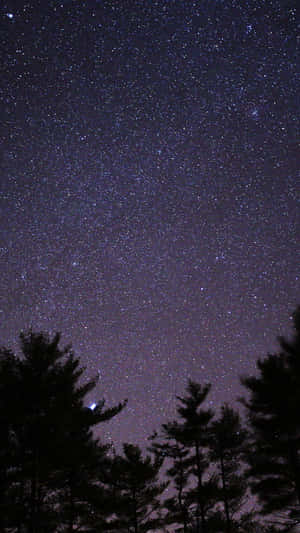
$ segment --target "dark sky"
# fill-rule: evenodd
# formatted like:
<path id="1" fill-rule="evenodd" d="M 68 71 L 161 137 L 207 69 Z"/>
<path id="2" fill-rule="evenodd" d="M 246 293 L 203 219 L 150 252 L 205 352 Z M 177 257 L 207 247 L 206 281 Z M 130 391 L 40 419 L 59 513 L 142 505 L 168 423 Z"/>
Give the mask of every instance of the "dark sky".
<path id="1" fill-rule="evenodd" d="M 108 404 L 129 398 L 128 408 L 105 429 L 106 438 L 143 444 L 151 432 L 174 415 L 175 394 L 183 394 L 188 378 L 214 385 L 209 399 L 215 407 L 240 395 L 239 374 L 254 372 L 256 359 L 276 350 L 276 335 L 290 333 L 290 316 L 299 301 L 299 184 L 297 142 L 299 138 L 299 70 L 297 45 L 300 35 L 295 0 L 160 0 L 8 1 L 1 3 L 1 141 L 0 344 L 14 346 L 21 328 L 62 333 L 62 345 L 70 342 L 91 377 L 100 371 L 99 385 L 89 401 L 106 396 Z"/>

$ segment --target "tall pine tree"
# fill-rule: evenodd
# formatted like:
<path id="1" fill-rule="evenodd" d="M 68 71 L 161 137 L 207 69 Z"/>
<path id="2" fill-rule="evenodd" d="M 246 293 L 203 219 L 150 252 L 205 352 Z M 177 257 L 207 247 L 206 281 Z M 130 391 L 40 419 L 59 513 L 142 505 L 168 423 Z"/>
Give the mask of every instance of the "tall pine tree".
<path id="1" fill-rule="evenodd" d="M 0 532 L 6 531 L 6 528 L 13 522 L 18 524 L 17 511 L 15 506 L 16 498 L 16 491 L 12 489 L 16 483 L 17 460 L 18 445 L 16 431 L 16 423 L 18 418 L 19 404 L 18 398 L 19 372 L 18 360 L 14 357 L 13 353 L 3 347 L 0 351 Z"/>
<path id="2" fill-rule="evenodd" d="M 220 492 L 219 497 L 222 502 L 223 508 L 223 528 L 225 533 L 232 533 L 238 530 L 238 523 L 241 524 L 246 517 L 238 519 L 236 514 L 240 514 L 242 506 L 245 501 L 247 486 L 245 477 L 243 472 L 242 459 L 244 453 L 247 433 L 242 426 L 239 414 L 226 404 L 222 406 L 220 418 L 213 422 L 211 428 L 210 453 L 210 458 L 216 465 L 218 471 Z M 251 517 L 247 516 L 248 521 Z"/>
<path id="3" fill-rule="evenodd" d="M 84 370 L 70 348 L 59 349 L 60 337 L 57 333 L 52 340 L 46 334 L 29 332 L 20 336 L 23 357 L 15 357 L 6 350 L 2 350 L 0 357 L 0 398 L 3 402 L 0 407 L 1 428 L 4 435 L 2 442 L 0 472 L 5 472 L 9 482 L 4 501 L 6 527 L 27 533 L 54 532 L 60 525 L 60 531 L 72 531 L 82 514 L 82 508 L 88 506 L 87 495 L 82 489 L 91 483 L 92 468 L 96 465 L 99 458 L 99 447 L 92 434 L 92 427 L 99 422 L 109 419 L 123 409 L 123 403 L 111 409 L 105 410 L 103 402 L 99 402 L 94 412 L 84 406 L 85 395 L 95 387 L 95 380 L 80 384 Z M 15 513 L 9 513 L 12 506 Z M 7 461 L 4 463 L 5 453 Z"/>
<path id="4" fill-rule="evenodd" d="M 294 314 L 294 335 L 291 341 L 280 337 L 280 353 L 273 355 L 269 355 L 264 359 L 257 362 L 258 376 L 254 376 L 243 378 L 242 382 L 250 394 L 249 399 L 242 400 L 247 409 L 251 431 L 251 447 L 248 456 L 250 480 L 253 492 L 257 495 L 262 506 L 262 512 L 267 514 L 276 511 L 284 511 L 288 513 L 291 506 L 300 505 L 300 419 L 299 415 L 300 395 L 300 307 Z"/>
<path id="5" fill-rule="evenodd" d="M 205 409 L 203 405 L 210 390 L 210 385 L 203 386 L 196 382 L 189 380 L 187 388 L 187 394 L 183 397 L 177 397 L 179 403 L 177 407 L 177 412 L 180 418 L 179 421 L 170 422 L 163 427 L 169 439 L 173 439 L 175 443 L 179 443 L 188 451 L 188 455 L 184 462 L 188 467 L 189 489 L 185 496 L 184 513 L 187 514 L 187 505 L 189 510 L 189 519 L 192 523 L 196 533 L 209 533 L 209 524 L 213 516 L 213 509 L 216 503 L 217 491 L 217 483 L 214 475 L 209 473 L 209 467 L 210 465 L 208 453 L 209 437 L 209 429 L 213 414 L 212 409 Z"/>
<path id="6" fill-rule="evenodd" d="M 165 423 L 162 427 L 162 435 L 155 433 L 150 437 L 152 443 L 149 449 L 163 460 L 167 459 L 168 466 L 166 470 L 166 475 L 173 483 L 173 496 L 164 500 L 164 505 L 167 510 L 167 514 L 165 517 L 165 525 L 176 524 L 181 528 L 176 530 L 184 533 L 188 533 L 190 524 L 189 509 L 190 502 L 189 498 L 188 483 L 190 472 L 190 468 L 189 449 L 185 447 L 182 443 L 177 441 L 174 437 L 169 435 L 169 425 Z"/>
<path id="7" fill-rule="evenodd" d="M 131 444 L 125 443 L 123 446 L 123 455 L 117 455 L 113 458 L 111 468 L 111 482 L 114 488 L 114 493 L 116 504 L 114 513 L 116 518 L 110 522 L 110 526 L 106 531 L 114 530 L 120 533 L 144 533 L 151 531 L 158 530 L 163 523 L 161 512 L 161 502 L 160 498 L 168 483 L 161 482 L 159 478 L 162 461 L 157 456 L 153 459 L 150 455 L 143 457 L 139 447 Z"/>

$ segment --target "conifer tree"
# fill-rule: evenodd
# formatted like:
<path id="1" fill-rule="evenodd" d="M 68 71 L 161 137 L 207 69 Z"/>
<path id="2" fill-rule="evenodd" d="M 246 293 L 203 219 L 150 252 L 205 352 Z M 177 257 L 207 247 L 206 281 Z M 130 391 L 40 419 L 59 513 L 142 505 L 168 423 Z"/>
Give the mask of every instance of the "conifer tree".
<path id="1" fill-rule="evenodd" d="M 179 401 L 177 412 L 180 418 L 180 421 L 169 422 L 164 428 L 169 438 L 182 445 L 189 451 L 188 459 L 189 469 L 189 480 L 191 483 L 191 487 L 188 492 L 187 499 L 190 510 L 194 516 L 195 528 L 196 533 L 208 533 L 209 523 L 212 517 L 212 511 L 216 503 L 217 489 L 217 483 L 214 475 L 208 474 L 209 460 L 208 454 L 209 434 L 209 428 L 214 412 L 210 409 L 204 409 L 202 405 L 205 401 L 210 390 L 210 385 L 203 386 L 189 379 L 187 389 L 187 394 L 183 397 L 176 397 Z"/>
<path id="2" fill-rule="evenodd" d="M 11 486 L 14 484 L 15 476 L 16 464 L 17 444 L 15 430 L 15 426 L 18 414 L 18 399 L 15 395 L 18 389 L 18 362 L 11 351 L 3 348 L 0 351 L 0 532 L 5 531 L 9 524 L 13 521 L 17 523 L 17 515 L 15 507 L 15 499 L 12 494 Z"/>
<path id="3" fill-rule="evenodd" d="M 109 501 L 110 488 L 106 474 L 109 464 L 108 452 L 111 446 L 103 444 L 99 439 L 94 438 L 91 429 L 95 424 L 109 419 L 120 410 L 119 406 L 113 409 L 104 409 L 104 402 L 100 402 L 92 412 L 89 408 L 82 408 L 81 412 L 70 418 L 68 439 L 60 457 L 62 468 L 59 474 L 59 489 L 57 493 L 60 503 L 59 507 L 60 511 L 59 518 L 63 531 L 71 532 L 74 528 L 78 529 L 92 526 L 96 522 L 104 527 L 106 517 L 109 517 L 113 510 L 112 501 Z"/>
<path id="4" fill-rule="evenodd" d="M 237 530 L 237 520 L 235 520 L 236 513 L 240 512 L 246 494 L 247 486 L 241 462 L 244 453 L 244 449 L 247 433 L 242 427 L 239 413 L 226 404 L 222 406 L 220 418 L 211 424 L 210 459 L 216 464 L 219 477 L 220 499 L 222 501 L 224 514 L 223 525 L 224 532 L 228 533 L 232 533 Z M 242 518 L 238 521 L 242 523 Z"/>
<path id="5" fill-rule="evenodd" d="M 265 359 L 257 361 L 258 376 L 244 377 L 241 381 L 250 393 L 249 399 L 242 400 L 247 409 L 251 431 L 251 447 L 248 456 L 250 480 L 253 492 L 257 495 L 262 506 L 262 512 L 266 514 L 285 510 L 288 514 L 290 506 L 300 505 L 300 419 L 299 415 L 300 395 L 300 307 L 294 314 L 294 338 L 290 341 L 280 337 L 280 353 L 273 355 L 268 355 Z"/>
<path id="6" fill-rule="evenodd" d="M 121 533 L 145 533 L 149 531 L 158 530 L 163 523 L 161 512 L 161 506 L 160 497 L 168 484 L 159 481 L 160 470 L 162 462 L 158 457 L 153 459 L 149 454 L 143 458 L 140 447 L 126 443 L 123 446 L 123 455 L 116 455 L 113 460 L 111 466 L 111 481 L 113 485 L 116 504 L 115 511 L 115 519 L 111 521 L 110 526 L 107 530 L 116 530 Z"/>
<path id="7" fill-rule="evenodd" d="M 6 441 L 13 443 L 12 450 L 6 469 L 9 473 L 9 488 L 6 498 L 6 503 L 14 507 L 14 514 L 6 513 L 7 526 L 23 533 L 44 533 L 57 531 L 58 524 L 61 531 L 72 531 L 74 524 L 78 525 L 79 517 L 89 504 L 87 500 L 88 490 L 84 494 L 83 487 L 90 487 L 92 469 L 99 459 L 99 447 L 92 434 L 92 427 L 99 422 L 109 419 L 122 410 L 124 403 L 106 410 L 102 401 L 93 412 L 84 406 L 85 395 L 95 387 L 94 379 L 82 385 L 78 383 L 84 371 L 70 347 L 59 349 L 60 336 L 56 334 L 52 340 L 46 334 L 29 332 L 20 336 L 23 357 L 15 357 L 2 349 L 0 361 L 0 395 L 3 400 L 0 407 L 0 418 Z M 0 469 L 3 472 L 3 459 Z"/>
<path id="8" fill-rule="evenodd" d="M 152 442 L 149 450 L 153 452 L 163 460 L 167 459 L 169 463 L 166 473 L 167 477 L 172 481 L 175 492 L 170 498 L 164 500 L 164 505 L 168 511 L 165 517 L 165 524 L 178 524 L 181 528 L 182 533 L 188 533 L 190 524 L 189 515 L 189 510 L 188 485 L 190 461 L 189 458 L 189 450 L 181 443 L 169 436 L 168 428 L 168 424 L 162 425 L 162 433 L 160 436 L 156 433 L 149 438 Z"/>

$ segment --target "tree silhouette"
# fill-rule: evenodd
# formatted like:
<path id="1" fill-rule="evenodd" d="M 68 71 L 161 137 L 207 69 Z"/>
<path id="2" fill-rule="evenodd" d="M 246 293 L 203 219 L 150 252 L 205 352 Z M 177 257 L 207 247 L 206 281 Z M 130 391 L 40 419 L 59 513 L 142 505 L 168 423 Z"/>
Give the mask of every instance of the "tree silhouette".
<path id="1" fill-rule="evenodd" d="M 241 508 L 244 502 L 247 488 L 245 477 L 241 469 L 241 460 L 244 453 L 244 448 L 247 434 L 242 426 L 239 413 L 226 404 L 222 406 L 220 418 L 211 424 L 210 459 L 217 465 L 219 475 L 220 497 L 223 504 L 224 512 L 224 521 L 223 528 L 226 533 L 233 533 L 237 527 L 237 521 L 235 515 L 241 512 Z M 243 519 L 238 520 L 240 524 L 246 520 L 246 515 Z M 247 516 L 249 522 L 250 516 Z"/>
<path id="2" fill-rule="evenodd" d="M 17 468 L 17 452 L 18 446 L 15 429 L 18 416 L 19 403 L 18 398 L 14 395 L 18 393 L 19 373 L 18 362 L 11 351 L 2 348 L 0 351 L 0 447 L 0 532 L 5 531 L 5 528 L 10 524 L 12 520 L 17 524 L 17 514 L 15 506 L 15 500 L 13 487 L 15 483 L 16 472 Z"/>
<path id="3" fill-rule="evenodd" d="M 162 461 L 167 458 L 169 465 L 166 470 L 166 474 L 169 479 L 173 481 L 175 492 L 170 498 L 164 500 L 164 505 L 167 510 L 167 514 L 165 517 L 165 524 L 177 524 L 181 526 L 183 533 L 188 533 L 190 524 L 189 515 L 189 507 L 190 503 L 188 495 L 188 483 L 190 472 L 190 466 L 189 451 L 182 443 L 177 441 L 174 437 L 169 435 L 168 424 L 162 425 L 162 433 L 160 436 L 155 432 L 150 438 L 152 443 L 149 450 L 156 454 Z"/>
<path id="4" fill-rule="evenodd" d="M 145 533 L 171 527 L 179 533 L 274 533 L 300 523 L 300 420 L 298 411 L 300 402 L 300 306 L 294 314 L 294 334 L 291 341 L 279 337 L 280 352 L 257 361 L 258 375 L 241 379 L 249 395 L 241 401 L 246 407 L 248 418 L 247 432 L 242 426 L 239 413 L 227 405 L 223 405 L 219 417 L 215 420 L 213 411 L 204 407 L 211 387 L 189 380 L 184 397 L 177 397 L 177 418 L 162 425 L 160 432 L 151 438 L 150 455 L 143 456 L 140 448 L 132 444 L 123 444 L 123 454 L 115 454 L 111 446 L 94 437 L 93 430 L 96 425 L 108 421 L 123 409 L 126 401 L 108 409 L 100 399 L 93 410 L 85 406 L 86 395 L 95 387 L 97 380 L 84 381 L 84 370 L 68 345 L 61 350 L 59 333 L 52 338 L 43 333 L 24 332 L 20 337 L 22 354 L 18 357 L 4 347 L 0 351 L 0 533 L 107 533 L 112 530 L 121 533 Z M 247 490 L 245 472 L 253 493 L 258 497 L 262 514 L 269 514 L 262 525 L 249 513 L 242 512 Z M 169 482 L 171 488 L 168 498 L 161 499 Z M 163 461 L 168 481 L 162 482 Z"/>
<path id="5" fill-rule="evenodd" d="M 248 454 L 249 470 L 249 475 L 253 492 L 257 494 L 262 506 L 262 512 L 266 514 L 286 510 L 288 515 L 290 506 L 300 505 L 300 420 L 299 416 L 300 394 L 300 307 L 294 314 L 294 338 L 290 341 L 280 337 L 280 353 L 273 355 L 269 355 L 263 360 L 258 360 L 257 365 L 260 375 L 243 378 L 242 383 L 250 393 L 250 398 L 242 401 L 247 409 L 251 431 L 251 446 Z"/>
<path id="6" fill-rule="evenodd" d="M 189 513 L 194 519 L 196 533 L 205 533 L 209 532 L 208 523 L 211 519 L 212 510 L 216 503 L 217 487 L 215 476 L 208 473 L 209 461 L 208 453 L 209 435 L 209 425 L 213 417 L 213 412 L 209 409 L 205 409 L 201 406 L 205 401 L 210 390 L 210 385 L 203 386 L 189 379 L 187 390 L 187 394 L 183 397 L 176 397 L 180 401 L 176 409 L 181 420 L 170 422 L 162 427 L 169 440 L 173 439 L 175 444 L 179 444 L 189 451 L 185 463 L 188 467 L 189 490 L 185 495 L 185 499 L 184 508 L 180 507 L 185 516 L 187 515 L 186 507 L 189 506 Z M 207 474 L 205 479 L 203 474 Z"/>
<path id="7" fill-rule="evenodd" d="M 131 444 L 125 443 L 123 446 L 123 455 L 116 455 L 112 461 L 111 470 L 111 481 L 115 491 L 116 504 L 115 511 L 115 519 L 111 521 L 109 530 L 116 530 L 121 533 L 145 533 L 149 531 L 157 530 L 163 523 L 161 515 L 161 504 L 160 497 L 168 484 L 159 481 L 159 475 L 162 462 L 158 457 L 152 459 L 150 455 L 143 458 L 140 448 Z"/>
<path id="8" fill-rule="evenodd" d="M 84 406 L 84 399 L 87 393 L 92 390 L 96 382 L 92 380 L 80 386 L 79 381 L 85 371 L 69 347 L 59 349 L 60 336 L 56 334 L 52 340 L 44 333 L 30 332 L 20 336 L 23 357 L 16 357 L 6 350 L 1 350 L 0 365 L 0 395 L 1 403 L 0 412 L 1 428 L 4 435 L 1 448 L 1 461 L 0 471 L 9 474 L 9 489 L 5 497 L 7 510 L 13 506 L 14 514 L 6 512 L 6 526 L 26 533 L 55 532 L 59 523 L 61 531 L 73 531 L 73 524 L 80 522 L 84 507 L 90 505 L 87 500 L 88 490 L 84 491 L 91 482 L 91 470 L 99 461 L 99 456 L 105 452 L 93 438 L 92 427 L 99 422 L 109 419 L 123 409 L 124 403 L 106 411 L 101 401 L 93 412 Z M 5 454 L 9 462 L 4 463 Z"/>

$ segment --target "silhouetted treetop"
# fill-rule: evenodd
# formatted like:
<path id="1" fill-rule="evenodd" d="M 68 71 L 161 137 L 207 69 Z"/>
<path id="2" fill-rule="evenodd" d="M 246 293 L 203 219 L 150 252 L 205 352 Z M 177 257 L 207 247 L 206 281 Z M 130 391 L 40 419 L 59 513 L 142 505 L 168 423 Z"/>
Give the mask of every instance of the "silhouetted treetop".
<path id="1" fill-rule="evenodd" d="M 292 339 L 279 338 L 280 350 L 278 354 L 269 355 L 264 359 L 259 359 L 257 363 L 258 376 L 253 376 L 242 379 L 242 383 L 250 393 L 250 397 L 243 402 L 247 409 L 251 431 L 251 444 L 248 455 L 250 480 L 253 491 L 257 494 L 262 504 L 262 508 L 265 513 L 286 509 L 296 503 L 300 504 L 300 420 L 299 416 L 300 394 L 300 309 L 299 306 L 293 316 L 294 334 Z"/>

